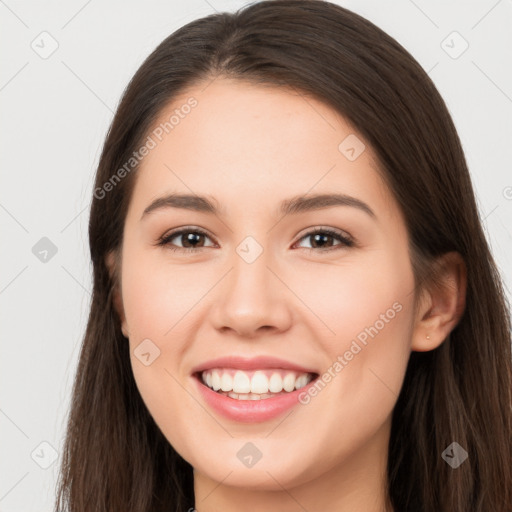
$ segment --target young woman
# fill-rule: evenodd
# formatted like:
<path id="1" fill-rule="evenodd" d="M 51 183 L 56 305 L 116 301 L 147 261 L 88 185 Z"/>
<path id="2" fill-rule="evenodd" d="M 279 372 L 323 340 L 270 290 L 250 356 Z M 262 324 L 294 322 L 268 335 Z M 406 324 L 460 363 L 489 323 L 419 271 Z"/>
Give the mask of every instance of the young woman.
<path id="1" fill-rule="evenodd" d="M 512 399 L 510 319 L 501 281 L 483 232 L 463 151 L 448 110 L 431 80 L 406 50 L 371 22 L 329 2 L 277 0 L 254 3 L 233 14 L 215 14 L 187 24 L 163 41 L 138 70 L 124 94 L 106 139 L 97 172 L 89 226 L 91 256 L 94 267 L 94 295 L 76 377 L 55 510 L 84 511 L 313 511 L 510 512 L 512 508 Z"/>

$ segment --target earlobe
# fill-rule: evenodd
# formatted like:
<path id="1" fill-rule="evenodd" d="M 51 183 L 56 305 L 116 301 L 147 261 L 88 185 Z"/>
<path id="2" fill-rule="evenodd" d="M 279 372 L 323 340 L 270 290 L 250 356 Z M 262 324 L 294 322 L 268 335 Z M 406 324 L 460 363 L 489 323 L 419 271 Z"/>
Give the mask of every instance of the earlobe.
<path id="1" fill-rule="evenodd" d="M 120 281 L 119 270 L 117 267 L 117 261 L 115 251 L 110 251 L 105 258 L 105 263 L 109 273 L 110 279 L 114 282 L 113 301 L 114 306 L 119 318 L 123 335 L 128 339 L 128 331 L 126 319 L 119 285 Z"/>
<path id="2" fill-rule="evenodd" d="M 439 269 L 436 273 L 436 282 L 427 290 L 423 290 L 416 317 L 411 346 L 411 351 L 427 351 L 434 350 L 442 344 L 458 323 L 465 309 L 467 281 L 467 272 L 465 263 L 460 254 L 456 252 L 451 252 L 443 255 L 438 262 Z"/>

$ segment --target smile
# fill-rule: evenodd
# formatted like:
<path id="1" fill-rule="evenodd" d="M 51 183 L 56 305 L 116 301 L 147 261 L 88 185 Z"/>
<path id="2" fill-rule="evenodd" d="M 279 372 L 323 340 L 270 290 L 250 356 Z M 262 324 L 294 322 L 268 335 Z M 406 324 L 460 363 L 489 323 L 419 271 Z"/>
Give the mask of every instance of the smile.
<path id="1" fill-rule="evenodd" d="M 314 379 L 314 375 L 310 373 L 276 369 L 270 369 L 251 371 L 247 371 L 229 368 L 217 368 L 204 371 L 200 374 L 202 382 L 212 390 L 236 400 L 258 400 L 271 398 L 283 394 L 289 393 L 302 388 Z"/>
<path id="2" fill-rule="evenodd" d="M 263 422 L 277 417 L 297 405 L 303 406 L 298 397 L 316 383 L 319 377 L 318 370 L 314 367 L 308 367 L 298 363 L 268 355 L 261 355 L 257 357 L 246 357 L 239 355 L 231 355 L 200 363 L 191 369 L 192 382 L 204 402 L 205 408 L 236 422 Z"/>

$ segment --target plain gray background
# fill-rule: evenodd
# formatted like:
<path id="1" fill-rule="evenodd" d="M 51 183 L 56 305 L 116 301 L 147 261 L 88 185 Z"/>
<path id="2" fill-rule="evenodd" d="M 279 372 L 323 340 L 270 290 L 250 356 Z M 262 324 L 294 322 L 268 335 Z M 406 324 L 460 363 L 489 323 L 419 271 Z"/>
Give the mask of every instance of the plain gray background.
<path id="1" fill-rule="evenodd" d="M 76 0 L 65 2 L 0 0 L 0 38 L 3 51 L 0 73 L 1 131 L 1 159 L 0 220 L 2 237 L 0 288 L 1 327 L 0 408 L 1 449 L 0 512 L 52 511 L 60 451 L 80 345 L 85 329 L 91 292 L 91 268 L 88 256 L 87 227 L 94 172 L 106 132 L 123 89 L 146 56 L 171 32 L 190 21 L 217 11 L 231 11 L 250 2 L 222 0 L 166 1 L 120 1 Z M 450 109 L 465 150 L 488 240 L 502 273 L 509 299 L 512 279 L 512 175 L 511 169 L 512 121 L 512 0 L 449 1 L 360 0 L 335 2 L 368 18 L 404 45 L 430 75 Z"/>

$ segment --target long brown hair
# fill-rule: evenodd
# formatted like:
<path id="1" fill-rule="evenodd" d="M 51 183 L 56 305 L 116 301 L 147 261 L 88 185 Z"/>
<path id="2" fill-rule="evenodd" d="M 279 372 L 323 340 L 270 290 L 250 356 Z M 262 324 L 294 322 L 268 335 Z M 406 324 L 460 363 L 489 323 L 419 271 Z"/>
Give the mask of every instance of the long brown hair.
<path id="1" fill-rule="evenodd" d="M 388 464 L 388 492 L 395 511 L 432 512 L 510 512 L 512 508 L 512 365 L 509 306 L 483 231 L 461 143 L 446 106 L 428 75 L 400 44 L 366 19 L 340 6 L 317 0 L 269 0 L 246 6 L 235 13 L 214 14 L 187 24 L 165 39 L 139 68 L 125 91 L 105 141 L 97 171 L 89 225 L 89 242 L 94 275 L 92 303 L 72 393 L 72 401 L 60 471 L 56 510 L 74 512 L 185 511 L 194 506 L 192 467 L 175 451 L 154 422 L 137 389 L 132 372 L 127 339 L 123 336 L 114 306 L 114 289 L 119 285 L 117 273 L 110 278 L 104 258 L 111 251 L 120 253 L 124 223 L 136 175 L 136 168 L 115 182 L 112 178 L 144 140 L 159 113 L 179 93 L 198 82 L 225 76 L 257 83 L 290 87 L 320 99 L 347 118 L 377 153 L 382 174 L 399 205 L 407 225 L 416 290 L 436 285 L 435 258 L 453 250 L 461 254 L 467 267 L 466 308 L 457 326 L 436 350 L 411 354 L 403 386 L 393 412 Z M 468 459 L 455 470 L 443 460 L 442 452 L 454 441 L 468 451 Z M 111 179 L 108 193 L 103 186 Z"/>

